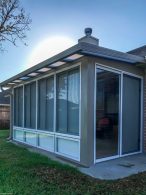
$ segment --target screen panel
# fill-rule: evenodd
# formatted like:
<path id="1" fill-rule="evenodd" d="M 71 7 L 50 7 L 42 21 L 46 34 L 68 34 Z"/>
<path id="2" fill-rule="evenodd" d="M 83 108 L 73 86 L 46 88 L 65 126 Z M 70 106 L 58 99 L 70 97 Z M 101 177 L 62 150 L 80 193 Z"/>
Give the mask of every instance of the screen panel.
<path id="1" fill-rule="evenodd" d="M 122 154 L 125 154 L 139 151 L 140 149 L 140 133 L 141 107 L 141 80 L 137 78 L 125 75 L 123 77 L 123 101 L 122 120 Z"/>

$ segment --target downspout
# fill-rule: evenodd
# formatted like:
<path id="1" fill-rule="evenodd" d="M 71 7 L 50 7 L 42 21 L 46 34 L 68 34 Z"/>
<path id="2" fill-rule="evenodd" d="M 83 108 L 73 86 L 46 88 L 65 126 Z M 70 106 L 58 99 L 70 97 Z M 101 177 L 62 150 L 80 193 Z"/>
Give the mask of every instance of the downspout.
<path id="1" fill-rule="evenodd" d="M 13 88 L 12 87 L 8 90 L 10 90 L 9 94 L 10 98 L 10 125 L 9 138 L 8 136 L 7 140 L 12 140 L 13 136 L 13 91 L 12 90 Z M 2 91 L 2 92 L 5 91 L 1 85 L 0 88 Z"/>

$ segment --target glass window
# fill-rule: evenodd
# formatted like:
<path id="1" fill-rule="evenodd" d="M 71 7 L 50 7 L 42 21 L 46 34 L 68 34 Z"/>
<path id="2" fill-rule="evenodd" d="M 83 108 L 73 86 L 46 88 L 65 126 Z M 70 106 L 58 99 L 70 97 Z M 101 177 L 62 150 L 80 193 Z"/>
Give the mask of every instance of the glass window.
<path id="1" fill-rule="evenodd" d="M 59 132 L 66 133 L 67 131 L 67 74 L 65 73 L 61 74 L 60 74 L 57 79 L 57 106 L 56 104 L 57 112 L 57 131 Z"/>
<path id="2" fill-rule="evenodd" d="M 78 134 L 79 124 L 79 74 L 78 70 L 73 71 L 69 72 L 68 77 L 68 131 L 73 134 Z"/>
<path id="3" fill-rule="evenodd" d="M 25 96 L 24 103 L 25 107 L 24 112 L 24 117 L 25 121 L 24 126 L 27 128 L 36 128 L 36 82 L 32 82 L 32 83 L 25 85 L 24 90 L 24 98 Z"/>
<path id="4" fill-rule="evenodd" d="M 19 88 L 15 88 L 14 91 L 14 125 L 16 126 L 23 127 L 23 87 L 17 87 Z"/>
<path id="5" fill-rule="evenodd" d="M 39 80 L 38 85 L 38 129 L 44 130 L 53 131 L 54 112 L 54 78 L 52 77 L 48 78 L 46 78 Z"/>
<path id="6" fill-rule="evenodd" d="M 79 133 L 79 85 L 80 81 L 79 70 L 77 69 L 73 70 L 70 70 L 58 75 L 57 80 L 57 106 L 56 104 L 57 112 L 57 131 L 63 133 L 73 134 L 78 135 Z"/>

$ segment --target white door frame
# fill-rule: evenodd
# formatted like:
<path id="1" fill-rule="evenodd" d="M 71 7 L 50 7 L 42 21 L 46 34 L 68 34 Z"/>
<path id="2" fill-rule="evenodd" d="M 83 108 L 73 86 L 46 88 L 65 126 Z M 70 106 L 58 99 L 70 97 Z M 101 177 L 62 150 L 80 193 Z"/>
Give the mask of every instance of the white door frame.
<path id="1" fill-rule="evenodd" d="M 94 94 L 94 163 L 96 163 L 105 161 L 115 159 L 117 158 L 126 156 L 140 153 L 142 152 L 143 140 L 142 132 L 143 128 L 143 77 L 135 74 L 124 71 L 110 67 L 107 66 L 102 64 L 96 63 L 95 64 L 95 77 Z M 97 78 L 96 69 L 99 68 L 103 70 L 107 70 L 107 71 L 115 73 L 119 75 L 119 112 L 118 137 L 118 155 L 116 155 L 99 159 L 96 159 L 96 80 Z M 122 119 L 123 95 L 123 75 L 127 75 L 141 79 L 141 112 L 140 135 L 140 150 L 137 152 L 125 154 L 123 156 L 122 151 Z"/>

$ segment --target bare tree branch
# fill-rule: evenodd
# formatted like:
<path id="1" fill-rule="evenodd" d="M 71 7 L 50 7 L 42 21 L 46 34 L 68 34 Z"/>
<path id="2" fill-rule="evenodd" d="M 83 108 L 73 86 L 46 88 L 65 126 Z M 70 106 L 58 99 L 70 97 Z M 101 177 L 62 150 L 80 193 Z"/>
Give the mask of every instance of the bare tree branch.
<path id="1" fill-rule="evenodd" d="M 22 41 L 25 46 L 26 44 L 24 41 L 26 37 L 26 31 L 30 30 L 29 26 L 31 22 L 31 20 L 28 14 L 26 14 L 24 9 L 20 7 L 19 0 L 0 0 L 0 48 L 1 52 L 4 48 L 3 47 L 4 42 L 8 41 L 9 42 L 16 46 L 16 41 L 18 40 Z"/>

